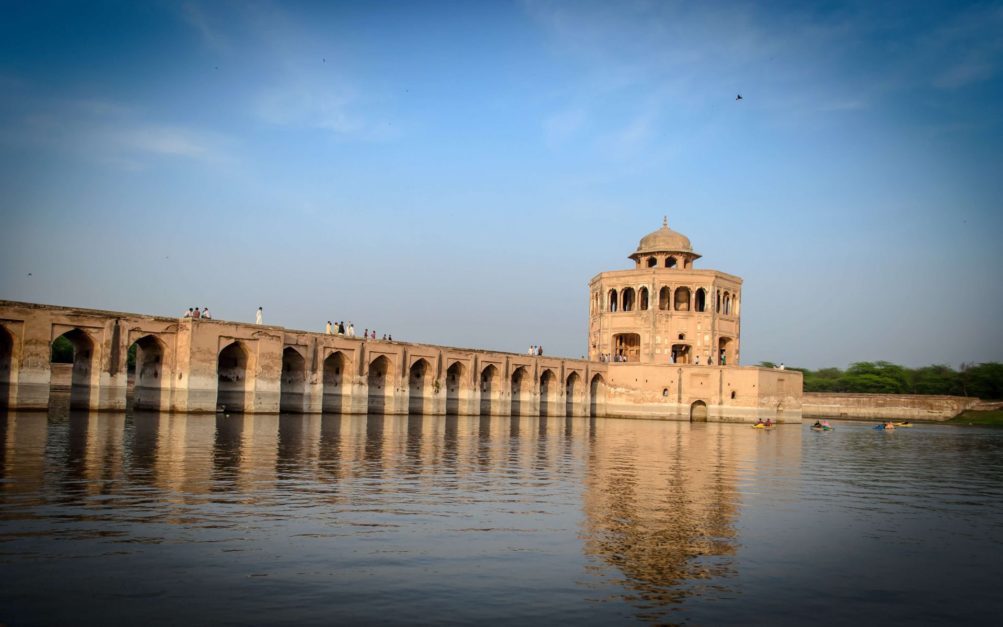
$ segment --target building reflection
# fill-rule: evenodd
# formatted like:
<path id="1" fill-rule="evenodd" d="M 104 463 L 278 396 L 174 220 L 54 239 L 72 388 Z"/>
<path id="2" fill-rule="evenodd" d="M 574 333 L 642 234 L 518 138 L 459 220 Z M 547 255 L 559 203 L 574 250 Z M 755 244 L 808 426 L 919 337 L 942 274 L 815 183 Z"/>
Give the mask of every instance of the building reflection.
<path id="1" fill-rule="evenodd" d="M 11 493 L 20 493 L 29 494 L 37 492 L 45 482 L 46 462 L 45 452 L 48 438 L 48 421 L 46 415 L 35 412 L 12 412 L 1 411 L 0 416 L 0 482 L 0 491 Z"/>
<path id="2" fill-rule="evenodd" d="M 626 591 L 625 598 L 638 608 L 640 618 L 662 617 L 665 609 L 679 603 L 688 596 L 700 593 L 700 586 L 713 584 L 719 592 L 734 573 L 733 558 L 738 547 L 736 525 L 740 503 L 738 487 L 741 462 L 757 455 L 758 436 L 775 434 L 749 434 L 734 425 L 627 421 L 608 420 L 595 424 L 595 437 L 591 437 L 584 502 L 585 516 L 585 553 L 598 562 L 593 574 L 601 579 L 617 579 L 615 589 Z"/>

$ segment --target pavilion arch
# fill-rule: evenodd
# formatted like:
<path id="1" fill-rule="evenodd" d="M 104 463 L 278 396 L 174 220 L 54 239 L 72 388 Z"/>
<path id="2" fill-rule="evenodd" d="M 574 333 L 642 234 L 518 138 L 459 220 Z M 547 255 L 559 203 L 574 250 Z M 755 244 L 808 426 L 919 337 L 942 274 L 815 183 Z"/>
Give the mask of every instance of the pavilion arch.
<path id="1" fill-rule="evenodd" d="M 668 256 L 665 261 L 665 268 L 677 268 L 677 259 L 673 256 Z"/>
<path id="2" fill-rule="evenodd" d="M 513 371 L 511 379 L 511 416 L 518 416 L 529 411 L 532 388 L 532 379 L 524 366 L 520 366 Z"/>
<path id="3" fill-rule="evenodd" d="M 675 290 L 675 304 L 674 309 L 677 311 L 689 311 L 691 308 L 691 293 L 689 287 L 680 287 Z"/>
<path id="4" fill-rule="evenodd" d="M 387 408 L 387 398 L 391 391 L 390 386 L 394 376 L 392 363 L 386 356 L 380 355 L 370 362 L 367 375 L 368 393 L 368 410 L 373 413 L 384 413 Z"/>
<path id="5" fill-rule="evenodd" d="M 432 398 L 432 385 L 434 377 L 431 365 L 425 358 L 419 358 L 409 367 L 408 379 L 409 401 L 409 412 L 417 414 L 424 414 L 431 408 Z"/>
<path id="6" fill-rule="evenodd" d="M 606 411 L 606 384 L 601 374 L 595 374 L 592 378 L 590 384 L 589 402 L 590 406 L 590 417 L 596 417 L 604 416 Z"/>
<path id="7" fill-rule="evenodd" d="M 690 422 L 707 422 L 708 414 L 707 404 L 701 400 L 697 400 L 692 403 L 690 407 Z"/>
<path id="8" fill-rule="evenodd" d="M 662 286 L 659 291 L 658 309 L 663 311 L 667 310 L 671 310 L 671 298 L 672 292 L 670 286 Z"/>
<path id="9" fill-rule="evenodd" d="M 722 306 L 724 315 L 731 315 L 731 295 L 728 291 L 724 292 Z"/>
<path id="10" fill-rule="evenodd" d="M 557 414 L 554 408 L 559 397 L 559 382 L 557 377 L 552 370 L 548 368 L 541 373 L 540 380 L 540 415 L 544 417 L 552 416 Z"/>
<path id="11" fill-rule="evenodd" d="M 651 256 L 647 258 L 646 262 L 646 266 L 649 268 L 653 268 L 657 266 L 658 265 L 658 261 L 655 257 Z"/>
<path id="12" fill-rule="evenodd" d="M 282 371 L 280 383 L 280 412 L 303 413 L 306 394 L 306 362 L 304 357 L 298 349 L 292 346 L 285 346 L 282 355 Z"/>
<path id="13" fill-rule="evenodd" d="M 639 308 L 640 311 L 644 311 L 648 310 L 649 306 L 649 291 L 647 287 L 641 287 L 638 292 Z"/>
<path id="14" fill-rule="evenodd" d="M 718 341 L 718 351 L 717 359 L 719 365 L 736 365 L 735 342 L 733 338 L 727 337 L 720 337 Z"/>
<path id="15" fill-rule="evenodd" d="M 616 312 L 618 304 L 618 294 L 616 289 L 611 289 L 608 293 L 609 312 Z"/>
<path id="16" fill-rule="evenodd" d="M 462 362 L 456 361 L 449 366 L 446 372 L 446 409 L 447 415 L 455 415 L 460 413 L 461 402 L 466 400 L 467 395 L 463 383 L 465 379 L 466 369 Z"/>
<path id="17" fill-rule="evenodd" d="M 706 312 L 706 288 L 698 288 L 695 293 L 694 298 L 694 311 L 699 312 Z"/>
<path id="18" fill-rule="evenodd" d="M 73 349 L 69 403 L 70 408 L 86 409 L 90 407 L 95 361 L 95 343 L 88 333 L 78 328 L 74 328 L 54 339 L 53 344 L 61 337 L 69 341 Z"/>
<path id="19" fill-rule="evenodd" d="M 479 378 L 480 406 L 480 411 L 481 415 L 491 415 L 497 410 L 496 401 L 499 391 L 499 377 L 498 370 L 495 365 L 489 364 L 482 369 Z"/>
<path id="20" fill-rule="evenodd" d="M 634 288 L 629 287 L 623 289 L 621 295 L 621 308 L 623 312 L 628 312 L 634 310 L 635 306 L 635 292 Z"/>
<path id="21" fill-rule="evenodd" d="M 340 351 L 334 351 L 323 361 L 323 389 L 322 412 L 327 413 L 341 413 L 345 408 L 345 377 L 350 367 L 350 360 Z"/>
<path id="22" fill-rule="evenodd" d="M 578 406 L 580 401 L 581 389 L 581 378 L 577 372 L 572 371 L 567 377 L 565 385 L 565 415 L 570 417 L 578 414 Z"/>
<path id="23" fill-rule="evenodd" d="M 165 359 L 166 349 L 164 343 L 154 335 L 146 335 L 133 342 L 132 346 L 135 346 L 135 369 L 133 391 L 132 408 L 139 410 L 163 410 L 167 408 L 167 404 L 165 396 Z"/>
<path id="24" fill-rule="evenodd" d="M 715 313 L 721 313 L 721 290 L 716 290 L 715 305 Z"/>
<path id="25" fill-rule="evenodd" d="M 225 412 L 243 412 L 246 408 L 247 386 L 249 353 L 241 341 L 234 341 L 220 351 L 217 361 L 217 408 Z"/>

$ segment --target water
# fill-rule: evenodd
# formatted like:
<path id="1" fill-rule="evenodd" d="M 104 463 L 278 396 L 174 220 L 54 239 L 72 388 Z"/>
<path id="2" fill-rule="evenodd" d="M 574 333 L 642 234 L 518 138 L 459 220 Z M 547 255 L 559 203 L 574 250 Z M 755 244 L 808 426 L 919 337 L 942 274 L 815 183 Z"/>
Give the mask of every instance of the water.
<path id="1" fill-rule="evenodd" d="M 1003 430 L 932 425 L 884 433 L 863 424 L 840 423 L 834 432 L 818 433 L 794 424 L 764 432 L 737 425 L 585 419 L 481 417 L 60 415 L 15 414 L 0 419 L 0 624 L 64 624 L 466 624 L 484 622 L 615 624 L 639 622 L 699 624 L 993 623 L 1003 610 L 998 588 L 1003 565 Z"/>

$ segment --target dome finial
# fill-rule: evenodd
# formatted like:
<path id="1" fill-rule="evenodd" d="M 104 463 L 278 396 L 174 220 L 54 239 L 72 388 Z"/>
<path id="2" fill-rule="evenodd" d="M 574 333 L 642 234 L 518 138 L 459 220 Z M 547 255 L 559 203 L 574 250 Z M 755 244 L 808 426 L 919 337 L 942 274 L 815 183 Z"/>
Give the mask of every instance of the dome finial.
<path id="1" fill-rule="evenodd" d="M 667 216 L 663 215 L 663 227 L 667 228 L 668 227 Z"/>

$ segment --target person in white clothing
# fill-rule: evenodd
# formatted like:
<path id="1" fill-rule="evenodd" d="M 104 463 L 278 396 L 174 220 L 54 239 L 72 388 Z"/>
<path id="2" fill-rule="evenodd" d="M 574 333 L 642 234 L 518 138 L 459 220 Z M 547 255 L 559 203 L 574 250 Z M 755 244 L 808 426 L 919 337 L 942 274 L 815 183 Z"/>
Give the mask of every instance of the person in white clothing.
<path id="1" fill-rule="evenodd" d="M 349 321 L 347 333 L 348 337 L 354 337 L 354 326 L 351 321 Z"/>
<path id="2" fill-rule="evenodd" d="M 260 325 L 263 324 L 263 312 L 262 307 L 259 306 L 256 313 L 256 324 Z"/>

